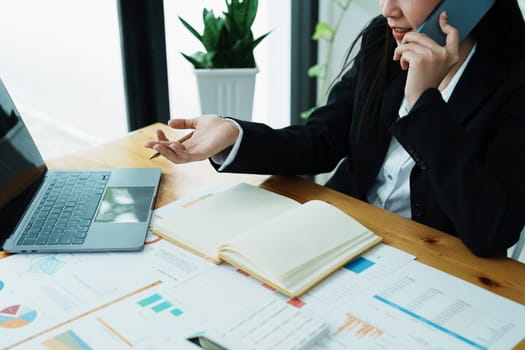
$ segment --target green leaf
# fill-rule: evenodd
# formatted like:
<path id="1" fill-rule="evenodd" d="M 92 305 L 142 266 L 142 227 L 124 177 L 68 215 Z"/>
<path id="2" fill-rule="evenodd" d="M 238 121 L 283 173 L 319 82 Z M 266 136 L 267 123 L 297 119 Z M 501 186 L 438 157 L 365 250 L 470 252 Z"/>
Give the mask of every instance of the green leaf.
<path id="1" fill-rule="evenodd" d="M 178 18 L 187 29 L 202 43 L 202 36 L 187 22 L 182 18 L 179 16 Z"/>
<path id="2" fill-rule="evenodd" d="M 184 56 L 183 57 L 187 59 L 196 69 L 211 68 L 211 63 L 215 54 L 215 52 L 208 52 L 206 53 L 199 51 L 190 56 L 183 53 L 180 53 Z"/>
<path id="3" fill-rule="evenodd" d="M 318 22 L 316 25 L 315 32 L 312 37 L 313 40 L 318 40 L 323 39 L 330 40 L 333 36 L 335 32 L 333 28 L 328 24 L 324 22 Z"/>
<path id="4" fill-rule="evenodd" d="M 218 49 L 220 40 L 225 23 L 223 18 L 219 16 L 215 17 L 215 16 L 212 10 L 209 11 L 205 10 L 206 12 L 204 19 L 204 29 L 202 42 L 204 46 L 207 51 L 214 51 Z"/>
<path id="5" fill-rule="evenodd" d="M 309 109 L 308 110 L 301 113 L 300 115 L 302 119 L 308 119 L 311 115 L 317 108 L 318 107 L 313 107 Z"/>
<path id="6" fill-rule="evenodd" d="M 247 68 L 255 67 L 255 61 L 251 47 L 252 43 L 252 39 L 244 39 L 242 40 L 238 40 L 232 47 L 226 48 L 222 50 L 220 59 L 224 62 L 220 62 L 218 57 L 215 63 L 217 64 L 221 64 L 223 67 L 228 68 L 232 67 Z"/>
<path id="7" fill-rule="evenodd" d="M 258 0 L 245 0 L 241 1 L 237 0 L 225 0 L 228 12 L 224 13 L 230 22 L 231 26 L 231 31 L 240 34 L 249 32 L 252 25 L 255 19 L 257 11 L 258 4 Z"/>
<path id="8" fill-rule="evenodd" d="M 267 33 L 262 35 L 253 41 L 252 45 L 251 46 L 252 49 L 256 47 L 262 40 L 270 34 L 270 32 Z"/>
<path id="9" fill-rule="evenodd" d="M 322 77 L 324 74 L 327 68 L 327 64 L 325 63 L 321 64 L 317 64 L 309 68 L 307 73 L 309 78 L 318 77 Z"/>
<path id="10" fill-rule="evenodd" d="M 179 17 L 184 26 L 202 43 L 207 53 L 200 53 L 192 55 L 183 55 L 189 61 L 197 68 L 244 68 L 255 67 L 256 65 L 253 53 L 254 48 L 269 34 L 269 32 L 258 37 L 254 38 L 251 28 L 257 14 L 258 0 L 225 0 L 227 11 L 223 12 L 223 16 L 216 16 L 212 10 L 203 9 L 202 19 L 204 24 L 203 34 L 199 34 L 194 28 L 181 18 Z"/>

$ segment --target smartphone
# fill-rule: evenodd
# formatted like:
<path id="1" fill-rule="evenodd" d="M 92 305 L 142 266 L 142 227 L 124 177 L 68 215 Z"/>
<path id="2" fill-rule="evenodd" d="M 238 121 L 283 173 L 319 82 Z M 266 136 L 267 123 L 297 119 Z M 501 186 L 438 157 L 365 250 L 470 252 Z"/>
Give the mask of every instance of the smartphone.
<path id="1" fill-rule="evenodd" d="M 491 8 L 496 0 L 442 0 L 417 31 L 427 35 L 443 47 L 446 43 L 446 36 L 441 30 L 439 23 L 439 16 L 443 11 L 447 12 L 449 23 L 459 31 L 459 42 L 462 42 L 476 25 Z"/>

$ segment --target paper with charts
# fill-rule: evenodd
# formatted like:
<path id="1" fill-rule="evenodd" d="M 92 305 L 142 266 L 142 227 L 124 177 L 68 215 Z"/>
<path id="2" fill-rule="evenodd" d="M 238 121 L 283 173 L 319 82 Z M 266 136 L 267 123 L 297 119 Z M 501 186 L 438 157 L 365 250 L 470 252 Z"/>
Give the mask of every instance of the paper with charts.
<path id="1" fill-rule="evenodd" d="M 353 300 L 321 315 L 331 326 L 331 337 L 316 345 L 315 349 L 362 349 L 377 350 L 381 349 L 398 350 L 414 349 L 423 350 L 450 349 L 459 350 L 479 349 L 504 350 L 511 349 L 525 337 L 525 306 L 501 297 L 447 274 L 413 260 L 400 269 Z"/>
<path id="2" fill-rule="evenodd" d="M 233 321 L 269 305 L 280 310 L 283 304 L 313 317 L 319 325 L 328 324 L 328 334 L 318 340 L 311 349 L 403 349 L 426 350 L 449 349 L 510 349 L 521 341 L 525 333 L 525 307 L 442 272 L 415 261 L 414 256 L 385 244 L 379 244 L 348 263 L 299 298 L 289 298 L 231 265 L 215 265 L 154 235 L 149 235 L 143 252 L 111 254 L 14 255 L 0 260 L 0 348 L 28 350 L 155 349 L 199 349 L 187 339 L 216 334 L 227 334 L 227 329 L 238 326 Z"/>

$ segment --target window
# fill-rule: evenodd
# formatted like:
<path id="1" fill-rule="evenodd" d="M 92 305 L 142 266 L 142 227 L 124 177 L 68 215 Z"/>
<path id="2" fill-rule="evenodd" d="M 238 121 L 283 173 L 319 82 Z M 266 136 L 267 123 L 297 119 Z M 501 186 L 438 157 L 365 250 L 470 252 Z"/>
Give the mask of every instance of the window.
<path id="1" fill-rule="evenodd" d="M 0 23 L 2 55 L 0 55 L 0 75 L 43 153 L 45 159 L 117 137 L 127 132 L 127 124 L 121 58 L 117 5 L 115 1 L 97 0 L 86 2 L 73 2 L 66 0 L 21 0 L 19 1 L 1 1 Z"/>

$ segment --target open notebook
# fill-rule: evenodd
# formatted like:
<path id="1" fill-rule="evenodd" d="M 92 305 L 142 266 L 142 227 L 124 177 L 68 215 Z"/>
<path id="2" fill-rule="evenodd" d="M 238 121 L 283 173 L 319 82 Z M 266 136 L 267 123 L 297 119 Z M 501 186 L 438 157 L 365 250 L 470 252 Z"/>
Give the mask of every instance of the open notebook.
<path id="1" fill-rule="evenodd" d="M 302 204 L 290 198 L 250 185 L 242 183 L 228 189 L 206 196 L 183 205 L 171 204 L 155 211 L 152 223 L 152 232 L 216 263 L 226 261 L 257 278 L 285 294 L 294 297 L 302 294 L 350 260 L 381 241 L 381 238 L 347 214 L 334 206 L 322 201 L 315 200 Z"/>

